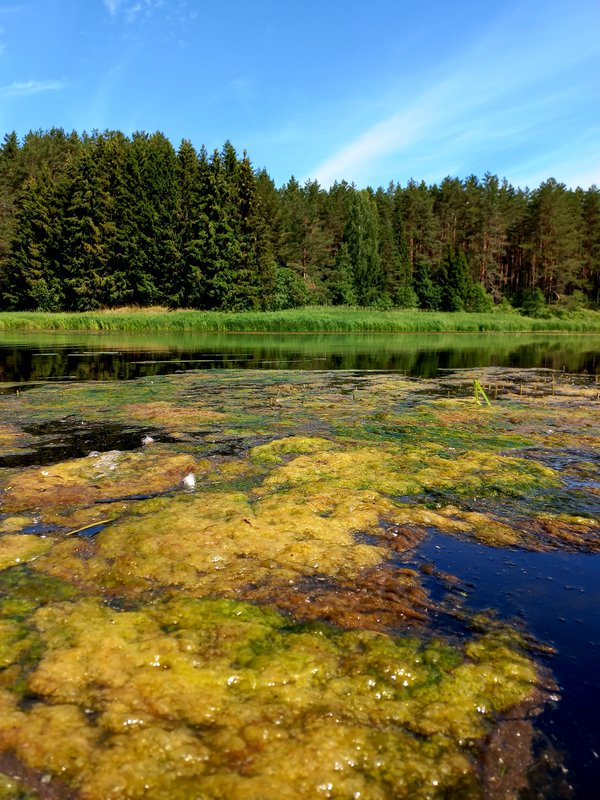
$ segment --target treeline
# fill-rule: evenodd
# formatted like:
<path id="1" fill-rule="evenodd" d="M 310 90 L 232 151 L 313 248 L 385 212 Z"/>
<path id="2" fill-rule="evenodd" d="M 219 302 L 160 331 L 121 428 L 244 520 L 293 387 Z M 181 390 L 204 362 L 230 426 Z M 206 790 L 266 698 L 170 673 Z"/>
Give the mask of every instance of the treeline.
<path id="1" fill-rule="evenodd" d="M 245 152 L 241 157 L 229 142 L 212 155 L 184 140 L 177 151 L 162 133 L 125 135 L 117 131 L 78 135 L 57 129 L 31 133 L 20 142 L 15 133 L 7 134 L 0 149 L 0 308 L 4 310 L 89 310 L 129 305 L 231 310 L 273 310 L 319 304 L 481 311 L 509 303 L 533 314 L 544 313 L 547 302 L 566 309 L 600 304 L 600 189 L 571 190 L 551 179 L 532 190 L 516 188 L 494 176 L 444 179 L 438 186 L 415 182 L 362 191 L 343 181 L 326 190 L 313 181 L 301 186 L 294 178 L 278 189 L 265 170 L 255 170 Z"/>

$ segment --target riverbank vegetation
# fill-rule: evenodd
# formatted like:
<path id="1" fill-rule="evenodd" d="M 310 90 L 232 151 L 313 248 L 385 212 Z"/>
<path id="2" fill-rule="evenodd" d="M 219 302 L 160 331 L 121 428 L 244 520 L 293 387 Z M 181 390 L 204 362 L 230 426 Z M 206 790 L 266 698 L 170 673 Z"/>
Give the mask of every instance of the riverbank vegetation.
<path id="1" fill-rule="evenodd" d="M 259 312 L 208 312 L 189 310 L 171 310 L 164 308 L 140 309 L 129 308 L 78 313 L 28 312 L 0 312 L 0 331 L 79 331 L 100 332 L 121 331 L 133 333 L 151 331 L 208 333 L 249 332 L 307 333 L 311 332 L 336 333 L 440 333 L 444 332 L 469 333 L 489 332 L 522 333 L 551 332 L 600 333 L 600 313 L 593 311 L 582 311 L 541 318 L 531 318 L 514 312 L 510 313 L 423 312 L 415 309 L 388 310 L 329 307 L 311 307 L 307 308 Z"/>
<path id="2" fill-rule="evenodd" d="M 361 189 L 342 181 L 326 190 L 313 180 L 301 185 L 294 178 L 277 188 L 265 169 L 255 170 L 245 152 L 241 158 L 229 142 L 211 155 L 184 140 L 177 149 L 161 134 L 107 132 L 82 135 L 55 130 L 27 134 L 21 142 L 14 133 L 5 136 L 0 153 L 0 310 L 87 311 L 131 305 L 230 311 L 279 311 L 310 306 L 361 306 L 385 311 L 396 308 L 479 313 L 515 307 L 533 318 L 597 307 L 600 300 L 600 191 L 596 188 L 570 190 L 550 178 L 535 190 L 516 188 L 495 176 L 444 179 L 438 186 L 410 181 L 404 186 L 391 182 L 387 188 Z M 250 324 L 251 329 L 265 330 L 263 322 Z"/>

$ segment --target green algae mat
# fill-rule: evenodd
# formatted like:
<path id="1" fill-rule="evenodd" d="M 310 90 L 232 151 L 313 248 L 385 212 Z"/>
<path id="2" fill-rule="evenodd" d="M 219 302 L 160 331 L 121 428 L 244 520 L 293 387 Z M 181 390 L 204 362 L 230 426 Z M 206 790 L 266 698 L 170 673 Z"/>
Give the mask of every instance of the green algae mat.
<path id="1" fill-rule="evenodd" d="M 0 798 L 270 800 L 527 797 L 549 757 L 536 746 L 536 720 L 560 695 L 544 655 L 549 649 L 522 626 L 509 625 L 497 614 L 470 611 L 459 579 L 429 563 L 415 567 L 415 553 L 426 538 L 438 533 L 498 550 L 600 552 L 600 405 L 596 383 L 540 372 L 478 371 L 430 381 L 409 380 L 396 374 L 256 371 L 189 373 L 122 383 L 57 384 L 0 395 Z M 490 406 L 473 393 L 474 377 L 484 387 Z"/>

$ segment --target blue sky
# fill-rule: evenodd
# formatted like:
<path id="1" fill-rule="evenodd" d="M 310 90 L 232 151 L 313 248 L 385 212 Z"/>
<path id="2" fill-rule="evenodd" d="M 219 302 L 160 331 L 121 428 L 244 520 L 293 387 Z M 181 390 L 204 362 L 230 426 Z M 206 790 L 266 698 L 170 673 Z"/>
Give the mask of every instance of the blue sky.
<path id="1" fill-rule="evenodd" d="M 255 167 L 265 167 L 279 186 L 294 175 L 300 180 L 315 179 L 327 188 L 336 179 L 374 186 L 413 179 L 436 183 L 448 175 L 463 177 L 493 172 L 516 185 L 534 187 L 551 176 L 570 186 L 600 184 L 600 0 L 452 0 L 220 0 L 0 0 L 0 135 L 15 129 L 20 137 L 30 129 L 62 127 L 68 130 L 118 129 L 125 132 L 162 130 L 177 147 L 183 137 L 212 150 L 229 138 L 240 153 L 245 147 Z"/>

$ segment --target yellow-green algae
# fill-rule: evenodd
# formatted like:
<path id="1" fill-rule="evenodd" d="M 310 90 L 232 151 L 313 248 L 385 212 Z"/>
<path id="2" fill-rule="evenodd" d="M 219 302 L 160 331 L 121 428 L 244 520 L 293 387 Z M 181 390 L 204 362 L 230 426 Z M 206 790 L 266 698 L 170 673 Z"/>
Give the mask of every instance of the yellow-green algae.
<path id="1" fill-rule="evenodd" d="M 150 451 L 128 453 L 119 451 L 97 452 L 85 458 L 75 459 L 46 467 L 26 469 L 11 478 L 4 491 L 3 508 L 8 512 L 18 512 L 28 509 L 42 509 L 47 506 L 58 508 L 87 505 L 114 497 L 133 495 L 145 492 L 159 492 L 175 488 L 180 484 L 186 473 L 196 468 L 195 459 L 189 455 L 172 453 L 159 448 Z"/>
<path id="2" fill-rule="evenodd" d="M 266 496 L 253 502 L 243 492 L 200 492 L 193 495 L 180 495 L 167 504 L 153 505 L 148 513 L 132 514 L 109 526 L 97 536 L 92 555 L 76 540 L 59 541 L 37 568 L 50 574 L 96 586 L 111 586 L 129 594 L 159 588 L 184 589 L 195 597 L 213 593 L 232 595 L 247 584 L 266 580 L 283 585 L 299 575 L 314 574 L 353 576 L 362 568 L 381 563 L 386 556 L 385 548 L 355 541 L 352 532 L 377 527 L 382 516 L 394 514 L 395 506 L 372 493 L 311 498 Z"/>
<path id="3" fill-rule="evenodd" d="M 496 715 L 535 697 L 538 676 L 534 664 L 519 652 L 518 641 L 508 632 L 496 632 L 459 646 L 410 638 L 395 638 L 371 632 L 294 626 L 273 611 L 239 602 L 185 599 L 145 605 L 130 611 L 116 611 L 93 599 L 48 604 L 29 615 L 26 623 L 44 645 L 35 664 L 24 669 L 22 692 L 36 697 L 36 702 L 20 708 L 18 692 L 0 689 L 0 748 L 12 750 L 27 767 L 46 771 L 72 786 L 84 800 L 115 798 L 188 798 L 195 795 L 210 800 L 268 800 L 272 798 L 398 798 L 459 796 L 474 799 L 482 796 L 474 748 L 493 728 Z"/>
<path id="4" fill-rule="evenodd" d="M 254 447 L 250 452 L 250 456 L 251 460 L 260 464 L 277 464 L 282 462 L 287 455 L 298 454 L 313 453 L 326 450 L 335 446 L 331 441 L 318 437 L 305 437 L 295 436 L 276 439 L 268 443 Z"/>
<path id="5" fill-rule="evenodd" d="M 445 397 L 438 383 L 416 383 L 394 375 L 244 373 L 184 375 L 119 384 L 67 385 L 0 397 L 0 424 L 10 424 L 6 469 L 0 469 L 0 549 L 10 554 L 0 574 L 0 690 L 2 694 L 0 751 L 11 752 L 30 770 L 47 770 L 69 783 L 83 800 L 129 797 L 253 800 L 314 798 L 479 797 L 488 791 L 477 765 L 477 749 L 496 730 L 497 714 L 533 702 L 537 677 L 535 664 L 521 652 L 518 637 L 502 631 L 459 644 L 433 642 L 415 623 L 428 624 L 430 603 L 417 572 L 389 562 L 408 553 L 430 529 L 472 538 L 497 547 L 600 549 L 593 507 L 600 426 L 600 407 L 586 390 L 522 395 L 513 379 L 495 392 L 481 379 L 494 405 L 481 409 L 467 396 Z M 35 437 L 19 435 L 32 423 L 56 423 L 64 433 L 83 422 L 97 424 L 107 417 L 124 425 L 151 427 L 154 441 L 132 452 L 107 451 L 46 466 L 14 467 L 9 459 L 35 447 Z M 576 465 L 561 471 L 547 454 L 577 447 Z M 335 622 L 341 628 L 293 626 L 293 619 Z M 89 540 L 80 529 L 101 523 L 102 531 Z M 195 491 L 187 491 L 181 481 L 193 471 Z M 411 624 L 412 637 L 389 637 Z M 241 597 L 261 603 L 261 609 L 238 602 Z"/>
<path id="6" fill-rule="evenodd" d="M 0 800 L 39 800 L 39 795 L 31 791 L 27 790 L 19 779 L 0 773 Z"/>
<path id="7" fill-rule="evenodd" d="M 34 535 L 6 534 L 0 537 L 0 570 L 21 563 L 25 563 L 36 558 L 46 551 L 51 547 L 51 542 L 38 536 Z"/>
<path id="8" fill-rule="evenodd" d="M 33 516 L 10 516 L 0 520 L 0 533 L 15 533 L 20 531 L 29 526 L 34 524 L 34 520 Z"/>

